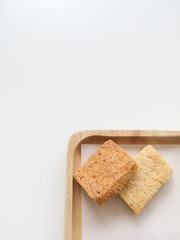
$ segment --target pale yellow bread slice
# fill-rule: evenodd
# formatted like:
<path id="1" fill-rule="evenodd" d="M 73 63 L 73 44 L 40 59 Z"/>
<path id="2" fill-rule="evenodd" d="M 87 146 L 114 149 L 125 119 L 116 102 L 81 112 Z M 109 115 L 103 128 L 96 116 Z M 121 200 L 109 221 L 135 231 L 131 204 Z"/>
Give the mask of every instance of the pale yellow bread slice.
<path id="1" fill-rule="evenodd" d="M 137 165 L 137 169 L 133 178 L 129 179 L 127 183 L 122 189 L 119 194 L 124 200 L 133 210 L 137 214 L 141 213 L 140 212 L 152 197 L 156 193 L 157 193 L 161 186 L 168 181 L 173 172 L 172 168 L 165 160 L 155 149 L 152 145 L 148 145 L 139 152 L 134 159 Z"/>

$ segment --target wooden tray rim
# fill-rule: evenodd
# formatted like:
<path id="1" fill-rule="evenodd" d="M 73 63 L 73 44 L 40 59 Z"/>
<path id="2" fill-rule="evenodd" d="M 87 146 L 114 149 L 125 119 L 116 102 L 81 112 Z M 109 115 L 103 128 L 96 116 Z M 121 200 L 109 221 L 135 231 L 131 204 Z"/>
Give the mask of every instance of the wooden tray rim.
<path id="1" fill-rule="evenodd" d="M 76 132 L 70 137 L 68 145 L 67 158 L 66 182 L 65 206 L 64 223 L 64 240 L 77 240 L 75 239 L 81 240 L 82 237 L 80 231 L 77 231 L 76 236 L 77 237 L 73 237 L 72 232 L 73 231 L 72 224 L 72 216 L 73 194 L 73 165 L 74 154 L 76 150 L 81 144 L 83 142 L 90 137 L 94 136 L 111 137 L 160 137 L 167 138 L 171 137 L 172 138 L 176 137 L 180 138 L 180 131 L 174 130 L 119 130 L 82 130 Z M 81 197 L 79 200 L 81 201 Z"/>

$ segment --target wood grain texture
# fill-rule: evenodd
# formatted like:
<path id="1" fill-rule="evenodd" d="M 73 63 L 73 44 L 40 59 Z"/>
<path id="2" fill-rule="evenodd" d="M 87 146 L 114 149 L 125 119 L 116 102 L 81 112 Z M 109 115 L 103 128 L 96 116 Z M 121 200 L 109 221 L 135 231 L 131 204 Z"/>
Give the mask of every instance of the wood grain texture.
<path id="1" fill-rule="evenodd" d="M 73 179 L 73 174 L 81 164 L 81 144 L 103 144 L 106 140 L 111 139 L 118 144 L 124 143 L 127 144 L 180 144 L 180 131 L 154 130 L 84 130 L 74 133 L 70 138 L 68 146 L 67 159 L 66 187 L 65 209 L 64 230 L 64 240 L 82 240 L 82 224 L 81 191 L 80 187 Z"/>
<path id="2" fill-rule="evenodd" d="M 75 179 L 73 179 L 73 195 L 72 214 L 72 233 L 73 231 L 72 238 L 74 240 L 81 240 L 82 238 L 82 213 L 81 194 L 81 187 Z M 75 149 L 73 165 L 73 176 L 77 170 L 81 165 L 81 146 L 80 143 L 76 149 Z"/>

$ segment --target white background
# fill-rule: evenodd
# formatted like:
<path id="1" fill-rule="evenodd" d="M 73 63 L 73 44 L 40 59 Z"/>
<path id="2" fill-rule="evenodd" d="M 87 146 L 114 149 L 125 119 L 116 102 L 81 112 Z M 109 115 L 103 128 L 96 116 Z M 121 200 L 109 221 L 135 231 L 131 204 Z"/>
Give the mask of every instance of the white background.
<path id="1" fill-rule="evenodd" d="M 169 1 L 159 0 L 146 1 L 142 0 L 119 0 L 97 1 L 79 0 L 75 1 L 47 0 L 0 0 L 0 7 L 0 239 L 5 240 L 17 239 L 22 240 L 58 240 L 63 239 L 64 203 L 67 145 L 70 135 L 77 130 L 84 129 L 175 129 L 180 130 L 180 0 Z"/>

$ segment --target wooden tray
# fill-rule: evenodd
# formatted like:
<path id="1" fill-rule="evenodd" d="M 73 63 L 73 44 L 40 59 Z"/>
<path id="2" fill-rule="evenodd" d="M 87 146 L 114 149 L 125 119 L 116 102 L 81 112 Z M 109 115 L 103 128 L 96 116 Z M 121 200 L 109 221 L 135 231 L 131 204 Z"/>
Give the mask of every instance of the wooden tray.
<path id="1" fill-rule="evenodd" d="M 73 179 L 73 175 L 77 169 L 81 166 L 81 144 L 103 144 L 106 140 L 111 139 L 118 144 L 176 144 L 180 144 L 180 131 L 142 130 L 89 130 L 85 131 L 80 131 L 73 134 L 69 140 L 67 156 L 67 165 L 66 188 L 65 210 L 64 233 L 64 240 L 82 240 L 82 209 L 81 192 L 81 188 L 79 184 Z"/>

